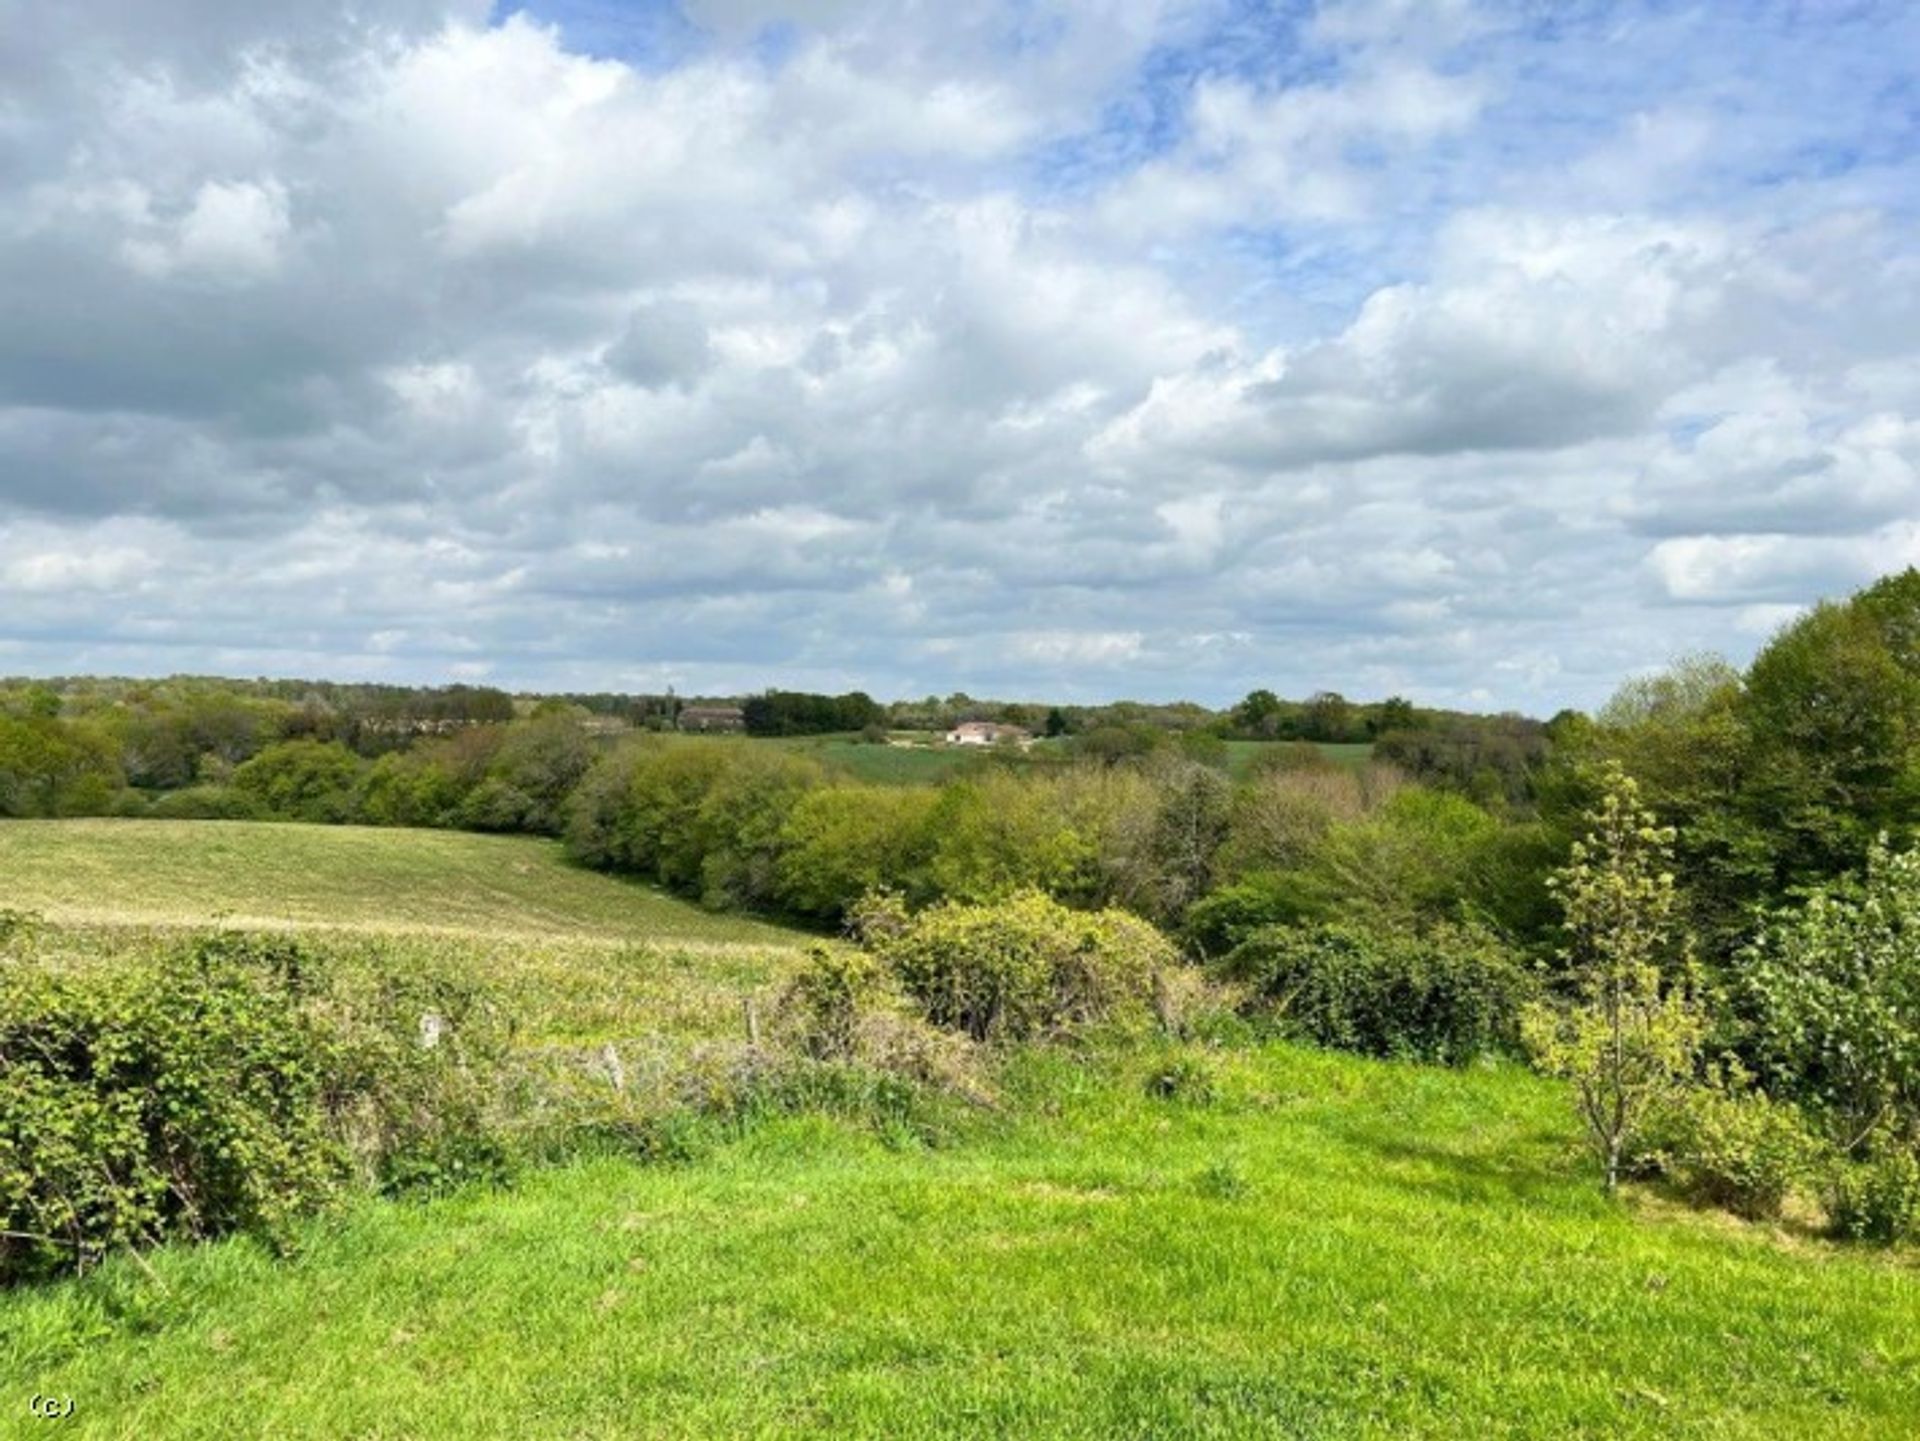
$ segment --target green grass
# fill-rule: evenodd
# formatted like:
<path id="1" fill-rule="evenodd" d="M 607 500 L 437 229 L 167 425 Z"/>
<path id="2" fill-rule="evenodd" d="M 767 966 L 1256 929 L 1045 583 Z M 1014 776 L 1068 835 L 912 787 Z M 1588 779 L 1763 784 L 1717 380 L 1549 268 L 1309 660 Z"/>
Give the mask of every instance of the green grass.
<path id="1" fill-rule="evenodd" d="M 136 820 L 0 821 L 0 906 L 38 911 L 58 924 L 126 926 L 290 926 L 345 931 L 549 941 L 564 939 L 709 945 L 794 945 L 805 937 L 755 920 L 709 912 L 651 887 L 569 865 L 557 841 L 455 832 L 270 823 Z"/>
<path id="2" fill-rule="evenodd" d="M 1143 1059 L 1097 1064 L 1062 1056 L 1026 1061 L 1010 1114 L 951 1151 L 895 1150 L 817 1118 L 764 1125 L 694 1165 L 651 1169 L 609 1160 L 540 1173 L 512 1192 L 473 1191 L 430 1204 L 366 1204 L 279 1263 L 246 1242 L 163 1252 L 148 1271 L 122 1260 L 86 1281 L 0 1298 L 0 1415 L 23 1418 L 34 1392 L 75 1399 L 60 1435 L 143 1438 L 774 1436 L 1911 1437 L 1920 1414 L 1920 1273 L 1899 1262 L 1708 1217 L 1603 1201 L 1573 1156 L 1567 1115 L 1556 1090 L 1513 1070 L 1450 1073 L 1272 1047 L 1221 1059 L 1220 1099 L 1205 1108 L 1146 1098 Z"/>
<path id="3" fill-rule="evenodd" d="M 308 1229 L 291 1260 L 242 1240 L 115 1259 L 87 1279 L 0 1296 L 0 1436 L 379 1438 L 711 1436 L 1908 1437 L 1920 1415 L 1920 1274 L 1911 1257 L 1837 1248 L 1795 1231 L 1687 1211 L 1643 1192 L 1608 1203 L 1588 1175 L 1560 1089 L 1511 1067 L 1452 1072 L 1275 1046 L 1194 1055 L 1218 1077 L 1211 1105 L 1149 1099 L 1144 1081 L 1173 1052 L 1037 1053 L 1008 1061 L 999 1109 L 964 1121 L 940 1149 L 883 1146 L 870 1132 L 817 1116 L 693 1130 L 711 1149 L 673 1167 L 606 1159 L 527 1173 L 512 1190 L 473 1189 L 433 1202 L 362 1201 Z M 635 1074 L 673 1065 L 685 1046 L 739 1035 L 742 996 L 768 995 L 797 955 L 793 933 L 703 913 L 659 893 L 567 867 L 551 843 L 436 832 L 140 821 L 0 824 L 0 904 L 40 909 L 58 923 L 38 944 L 95 965 L 220 912 L 313 931 L 316 945 L 375 966 L 451 961 L 485 975 L 526 1023 L 526 1044 L 590 1048 L 614 1039 Z M 69 1420 L 38 1423 L 26 1410 L 33 1394 L 74 1398 Z"/>
<path id="4" fill-rule="evenodd" d="M 829 768 L 868 783 L 900 785 L 936 784 L 981 764 L 984 758 L 976 752 L 927 744 L 928 737 L 916 736 L 911 744 L 872 744 L 850 733 L 817 736 L 757 738 L 749 743 L 772 746 L 813 757 Z"/>
<path id="5" fill-rule="evenodd" d="M 1244 777 L 1259 756 L 1278 743 L 1267 741 L 1229 740 L 1227 744 L 1229 773 L 1236 779 Z M 1356 769 L 1365 765 L 1372 757 L 1373 749 L 1372 743 L 1313 743 L 1316 749 L 1326 758 L 1338 764 Z"/>

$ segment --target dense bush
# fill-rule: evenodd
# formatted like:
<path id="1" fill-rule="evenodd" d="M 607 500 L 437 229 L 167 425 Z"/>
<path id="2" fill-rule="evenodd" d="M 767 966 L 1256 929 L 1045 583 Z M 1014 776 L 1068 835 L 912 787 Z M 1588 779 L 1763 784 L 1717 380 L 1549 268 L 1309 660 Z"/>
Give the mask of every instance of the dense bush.
<path id="1" fill-rule="evenodd" d="M 362 778 L 356 808 L 358 820 L 375 825 L 435 827 L 452 824 L 462 816 L 462 804 L 468 792 L 450 768 L 441 763 L 433 748 L 424 747 L 412 750 L 388 752 L 373 763 Z"/>
<path id="2" fill-rule="evenodd" d="M 776 897 L 782 907 L 798 914 L 834 922 L 843 919 L 863 895 L 887 884 L 910 890 L 920 889 L 931 836 L 926 823 L 937 798 L 930 788 L 840 785 L 808 791 L 794 801 L 782 825 L 775 868 Z"/>
<path id="3" fill-rule="evenodd" d="M 1171 946 L 1152 926 L 1122 911 L 1076 912 L 1038 893 L 1027 893 L 980 906 L 945 902 L 892 926 L 867 924 L 868 943 L 938 1025 L 958 1029 L 978 1041 L 1011 1040 L 1078 1031 L 1100 1023 L 1143 1023 L 1151 1013 L 1156 972 L 1176 962 Z"/>
<path id="4" fill-rule="evenodd" d="M 358 1171 L 386 1184 L 434 1173 L 481 1131 L 470 1096 L 476 1078 L 494 1074 L 476 1061 L 454 988 L 386 977 L 356 985 L 328 975 L 311 954 L 291 940 L 220 935 L 188 943 L 150 963 L 68 971 L 17 953 L 0 959 L 0 1281 L 87 1266 L 113 1248 L 241 1230 L 279 1241 L 295 1217 L 327 1204 Z M 423 997 L 436 1006 L 433 1037 L 422 1035 Z"/>
<path id="5" fill-rule="evenodd" d="M 1827 1121 L 1835 1140 L 1847 1147 L 1876 1127 L 1891 1125 L 1907 1136 L 1920 1136 L 1920 850 L 1895 854 L 1878 844 L 1871 850 L 1864 882 L 1839 882 L 1817 891 L 1800 910 L 1776 914 L 1738 963 L 1739 997 L 1750 1024 L 1749 1038 L 1754 1067 L 1770 1090 L 1799 1099 Z"/>
<path id="6" fill-rule="evenodd" d="M 625 787 L 615 808 L 613 849 L 621 864 L 677 890 L 696 891 L 701 881 L 706 834 L 697 823 L 707 796 L 739 751 L 724 741 L 648 742 L 637 746 Z"/>
<path id="7" fill-rule="evenodd" d="M 1866 1149 L 1865 1158 L 1839 1166 L 1831 1180 L 1827 1202 L 1830 1226 L 1834 1233 L 1847 1239 L 1891 1243 L 1920 1240 L 1920 1151 L 1894 1138 L 1880 1138 Z"/>
<path id="8" fill-rule="evenodd" d="M 269 746 L 233 771 L 233 787 L 253 800 L 266 812 L 283 819 L 336 823 L 353 819 L 362 761 L 341 743 L 298 739 Z"/>
<path id="9" fill-rule="evenodd" d="M 1457 1064 L 1513 1044 L 1519 1011 L 1531 993 L 1530 978 L 1515 956 L 1488 933 L 1446 925 L 1419 934 L 1328 924 L 1310 927 L 1270 927 L 1256 932 L 1218 963 L 1220 974 L 1249 988 L 1248 1008 L 1288 1032 L 1321 1045 L 1381 1056 L 1405 1056 Z"/>
<path id="10" fill-rule="evenodd" d="M 506 729 L 490 759 L 484 779 L 466 797 L 459 812 L 463 823 L 476 829 L 558 835 L 566 825 L 568 800 L 594 761 L 591 743 L 580 723 L 566 714 L 545 714 Z"/>
<path id="11" fill-rule="evenodd" d="M 1220 959 L 1268 927 L 1296 924 L 1303 920 L 1300 897 L 1287 876 L 1273 873 L 1258 873 L 1215 890 L 1188 908 L 1182 932 L 1188 942 L 1203 958 Z"/>
<path id="12" fill-rule="evenodd" d="M 232 786 L 204 785 L 164 793 L 155 798 L 145 813 L 152 818 L 169 819 L 225 819 L 238 820 L 261 819 L 265 814 L 262 804 L 255 796 Z"/>
<path id="13" fill-rule="evenodd" d="M 1646 1159 L 1693 1199 L 1755 1220 L 1778 1218 L 1788 1196 L 1821 1176 L 1827 1153 L 1795 1107 L 1738 1085 L 1708 1085 L 1688 1089 L 1655 1121 Z"/>
<path id="14" fill-rule="evenodd" d="M 797 802 L 809 792 L 824 787 L 828 778 L 817 763 L 807 758 L 776 750 L 756 749 L 739 754 L 708 788 L 696 815 L 700 853 L 700 891 L 703 902 L 713 908 L 771 908 L 779 893 L 778 872 L 786 823 Z"/>
<path id="15" fill-rule="evenodd" d="M 125 782 L 107 739 L 94 728 L 63 723 L 54 715 L 38 713 L 15 717 L 0 710 L 0 817 L 41 817 L 102 814 L 108 809 L 112 795 Z"/>
<path id="16" fill-rule="evenodd" d="M 746 700 L 742 706 L 745 728 L 755 736 L 788 736 L 859 731 L 884 719 L 884 712 L 870 697 L 859 691 L 837 696 L 771 690 Z"/>

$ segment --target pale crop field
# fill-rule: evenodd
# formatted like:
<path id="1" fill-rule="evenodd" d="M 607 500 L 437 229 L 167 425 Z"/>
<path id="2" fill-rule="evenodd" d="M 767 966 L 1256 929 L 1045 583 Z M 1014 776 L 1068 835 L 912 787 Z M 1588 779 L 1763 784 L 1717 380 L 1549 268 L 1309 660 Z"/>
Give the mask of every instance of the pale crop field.
<path id="1" fill-rule="evenodd" d="M 98 819 L 0 822 L 0 906 L 33 911 L 64 925 L 292 927 L 397 934 L 789 947 L 807 939 L 793 931 L 738 916 L 716 914 L 643 884 L 569 865 L 558 842 L 524 836 L 286 823 Z"/>

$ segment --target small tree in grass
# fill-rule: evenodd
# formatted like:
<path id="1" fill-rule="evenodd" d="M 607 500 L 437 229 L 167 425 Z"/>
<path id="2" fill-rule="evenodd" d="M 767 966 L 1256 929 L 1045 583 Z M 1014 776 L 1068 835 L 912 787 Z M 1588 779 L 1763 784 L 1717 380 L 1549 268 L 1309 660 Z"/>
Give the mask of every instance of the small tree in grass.
<path id="1" fill-rule="evenodd" d="M 1691 962 L 1684 941 L 1676 935 L 1674 878 L 1668 868 L 1673 831 L 1659 827 L 1640 801 L 1637 784 L 1615 764 L 1605 771 L 1600 801 L 1586 816 L 1588 832 L 1550 884 L 1563 913 L 1568 946 L 1563 954 L 1579 990 L 1572 1006 L 1531 1005 L 1523 1016 L 1523 1035 L 1543 1070 L 1570 1080 L 1591 1146 L 1602 1163 L 1607 1191 L 1616 1189 L 1626 1149 L 1652 1113 L 1687 1084 L 1694 1071 L 1705 1023 L 1686 985 Z"/>

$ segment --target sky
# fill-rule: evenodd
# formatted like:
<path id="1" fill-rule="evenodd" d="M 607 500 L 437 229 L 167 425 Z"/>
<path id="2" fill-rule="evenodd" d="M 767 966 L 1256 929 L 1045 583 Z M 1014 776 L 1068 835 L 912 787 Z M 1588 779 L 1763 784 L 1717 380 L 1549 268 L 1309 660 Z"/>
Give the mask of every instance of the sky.
<path id="1" fill-rule="evenodd" d="M 1256 687 L 1533 713 L 1600 704 L 1621 680 L 1701 649 L 1742 661 L 1802 608 L 1920 559 L 1920 8 L 1904 1 L 1105 0 L 866 4 L 845 0 L 0 0 L 0 674 L 232 674 L 718 694 L 784 687 L 879 694 L 1231 700 Z"/>

